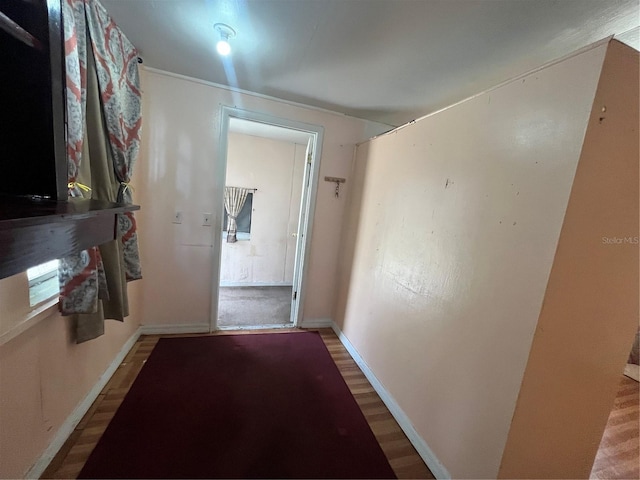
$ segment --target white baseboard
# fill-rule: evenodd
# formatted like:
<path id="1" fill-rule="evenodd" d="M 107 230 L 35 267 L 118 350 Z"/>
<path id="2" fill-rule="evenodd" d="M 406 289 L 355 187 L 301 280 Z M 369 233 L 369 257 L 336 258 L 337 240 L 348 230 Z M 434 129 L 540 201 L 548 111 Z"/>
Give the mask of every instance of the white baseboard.
<path id="1" fill-rule="evenodd" d="M 400 407 L 395 400 L 376 377 L 357 351 L 340 329 L 333 321 L 331 327 L 380 397 L 407 436 L 407 437 L 433 474 L 438 479 L 451 479 L 451 475 L 437 457 L 424 440 L 417 432 L 413 426 L 409 418 Z"/>
<path id="2" fill-rule="evenodd" d="M 93 387 L 85 397 L 76 407 L 60 427 L 45 451 L 24 476 L 28 479 L 38 479 L 50 463 L 84 416 L 109 380 L 123 361 L 141 334 L 141 328 L 139 328 L 125 343 L 104 372 L 99 378 Z"/>
<path id="3" fill-rule="evenodd" d="M 141 325 L 141 334 L 145 335 L 160 334 L 176 334 L 199 333 L 210 333 L 210 325 L 207 323 L 201 323 L 199 324 L 185 324 L 145 325 Z"/>
<path id="4" fill-rule="evenodd" d="M 245 282 L 220 282 L 220 287 L 292 287 L 292 283 L 280 282 L 253 282 L 249 283 Z"/>
<path id="5" fill-rule="evenodd" d="M 299 328 L 331 328 L 334 323 L 332 319 L 330 318 L 305 319 L 304 319 L 303 317 L 301 324 L 300 322 Z"/>

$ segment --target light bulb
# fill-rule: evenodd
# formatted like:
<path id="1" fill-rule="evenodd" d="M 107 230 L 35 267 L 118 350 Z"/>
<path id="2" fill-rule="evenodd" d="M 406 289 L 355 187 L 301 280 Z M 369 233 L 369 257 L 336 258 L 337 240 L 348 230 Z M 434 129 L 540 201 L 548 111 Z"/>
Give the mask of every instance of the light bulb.
<path id="1" fill-rule="evenodd" d="M 216 48 L 218 53 L 223 56 L 225 56 L 229 55 L 231 51 L 231 47 L 229 43 L 224 39 L 221 39 L 221 40 L 217 42 Z"/>
<path id="2" fill-rule="evenodd" d="M 231 47 L 229 43 L 229 39 L 235 37 L 236 33 L 234 29 L 227 25 L 222 23 L 216 23 L 214 26 L 215 31 L 217 31 L 220 36 L 220 40 L 217 42 L 216 47 L 217 52 L 222 56 L 228 56 L 231 52 Z"/>

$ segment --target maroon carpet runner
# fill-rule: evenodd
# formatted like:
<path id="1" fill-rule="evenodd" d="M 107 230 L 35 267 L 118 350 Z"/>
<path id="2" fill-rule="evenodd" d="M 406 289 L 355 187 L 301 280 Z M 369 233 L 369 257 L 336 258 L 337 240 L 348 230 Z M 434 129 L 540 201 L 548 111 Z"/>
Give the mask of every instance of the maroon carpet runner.
<path id="1" fill-rule="evenodd" d="M 81 472 L 80 478 L 395 478 L 393 471 L 319 335 L 313 332 L 218 336 L 186 338 L 164 338 L 159 341 Z"/>

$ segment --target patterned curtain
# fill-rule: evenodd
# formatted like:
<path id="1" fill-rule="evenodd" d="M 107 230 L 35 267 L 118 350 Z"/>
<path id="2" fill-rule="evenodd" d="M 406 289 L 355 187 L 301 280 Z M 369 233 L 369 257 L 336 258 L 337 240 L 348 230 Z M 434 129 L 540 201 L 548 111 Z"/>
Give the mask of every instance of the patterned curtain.
<path id="1" fill-rule="evenodd" d="M 81 197 L 91 190 L 77 181 L 81 168 L 83 152 L 87 152 L 86 138 L 87 66 L 87 54 L 95 58 L 105 124 L 108 131 L 113 160 L 113 168 L 120 183 L 117 201 L 131 203 L 132 199 L 129 184 L 133 164 L 138 151 L 141 119 L 141 106 L 136 51 L 110 18 L 102 6 L 95 0 L 63 0 L 67 86 L 67 145 L 69 197 Z M 100 313 L 99 299 L 109 299 L 100 248 L 94 247 L 61 260 L 59 269 L 60 289 L 60 309 L 63 315 Z M 123 246 L 127 280 L 141 279 L 135 220 L 131 214 L 119 216 L 118 222 L 120 237 Z"/>
<path id="2" fill-rule="evenodd" d="M 105 122 L 108 133 L 112 156 L 114 171 L 120 183 L 117 199 L 120 203 L 132 203 L 131 188 L 129 184 L 136 158 L 139 150 L 141 126 L 141 94 L 139 84 L 137 50 L 117 27 L 102 5 L 95 1 L 86 0 L 86 15 L 98 77 Z M 119 214 L 119 232 L 124 251 L 125 272 L 127 281 L 142 279 L 135 219 L 133 213 Z"/>
<path id="3" fill-rule="evenodd" d="M 76 182 L 82 161 L 84 145 L 86 106 L 86 57 L 87 53 L 84 2 L 80 0 L 64 0 L 63 5 L 64 37 L 66 72 L 67 148 L 68 187 L 70 197 L 81 197 L 84 186 Z M 95 247 L 59 260 L 60 294 L 59 308 L 63 315 L 78 313 L 92 313 L 97 311 L 99 291 L 99 285 L 105 285 L 101 268 L 102 264 L 99 250 Z"/>
<path id="4" fill-rule="evenodd" d="M 237 242 L 237 217 L 240 213 L 243 207 L 250 189 L 235 187 L 225 187 L 224 200 L 225 209 L 228 215 L 227 236 L 227 243 L 233 243 Z"/>

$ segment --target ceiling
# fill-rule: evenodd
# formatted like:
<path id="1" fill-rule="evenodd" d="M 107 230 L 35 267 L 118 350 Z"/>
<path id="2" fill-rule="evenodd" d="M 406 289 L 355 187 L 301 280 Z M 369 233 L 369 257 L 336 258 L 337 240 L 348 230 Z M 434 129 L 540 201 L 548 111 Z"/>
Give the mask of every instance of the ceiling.
<path id="1" fill-rule="evenodd" d="M 456 102 L 613 34 L 623 34 L 620 38 L 637 49 L 640 29 L 639 0 L 100 0 L 138 49 L 145 66 L 397 126 Z M 216 35 L 212 25 L 217 22 L 228 23 L 238 34 L 231 42 L 233 54 L 223 60 L 215 51 Z"/>

